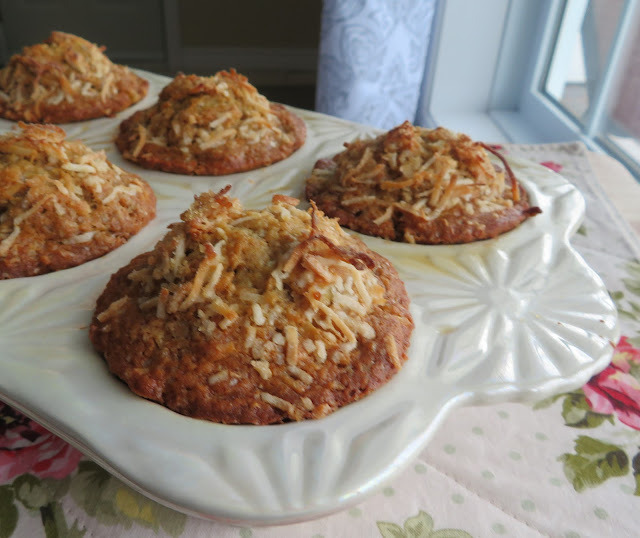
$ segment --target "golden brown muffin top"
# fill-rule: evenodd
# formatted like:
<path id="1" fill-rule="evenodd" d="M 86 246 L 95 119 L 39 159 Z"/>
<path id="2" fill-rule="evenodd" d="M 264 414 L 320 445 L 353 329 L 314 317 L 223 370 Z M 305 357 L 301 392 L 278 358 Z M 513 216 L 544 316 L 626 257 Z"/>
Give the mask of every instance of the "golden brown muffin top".
<path id="1" fill-rule="evenodd" d="M 280 410 L 288 419 L 319 418 L 380 385 L 406 360 L 407 332 L 413 326 L 407 310 L 407 294 L 397 280 L 390 286 L 390 265 L 371 252 L 358 240 L 347 235 L 334 220 L 328 219 L 317 210 L 304 211 L 294 207 L 299 201 L 283 195 L 274 196 L 272 204 L 263 210 L 244 210 L 237 199 L 230 199 L 223 193 L 203 193 L 151 252 L 138 257 L 124 273 L 116 275 L 108 287 L 108 300 L 100 298 L 92 331 L 92 339 L 102 352 L 138 321 L 140 311 L 144 313 L 145 336 L 167 350 L 178 340 L 184 362 L 196 347 L 206 357 L 215 352 L 216 358 L 198 360 L 193 373 L 206 370 L 204 383 L 214 391 L 239 390 L 255 375 L 259 388 L 256 396 L 264 405 Z M 134 386 L 145 397 L 162 400 L 161 386 L 185 374 L 156 352 L 138 362 L 146 367 L 121 366 L 120 352 L 106 354 L 112 370 Z M 307 392 L 317 383 L 327 389 L 339 380 L 326 378 L 325 364 L 342 372 L 368 370 L 351 362 L 373 363 L 375 354 L 388 373 L 359 373 L 352 394 L 342 384 L 335 397 Z M 239 399 L 236 410 L 241 419 L 224 417 L 221 421 L 253 421 L 242 417 Z M 137 376 L 158 376 L 158 383 L 143 383 Z M 196 414 L 210 419 L 216 412 L 199 410 Z M 255 387 L 243 389 L 245 397 L 253 398 Z M 367 351 L 355 350 L 369 341 Z M 278 420 L 269 415 L 268 421 Z"/>
<path id="2" fill-rule="evenodd" d="M 232 71 L 221 71 L 210 77 L 179 74 L 161 91 L 158 104 L 153 107 L 145 121 L 138 124 L 139 139 L 130 155 L 135 159 L 147 142 L 170 147 L 179 147 L 186 151 L 192 146 L 201 151 L 216 148 L 231 149 L 236 145 L 250 145 L 263 142 L 274 147 L 281 145 L 295 145 L 295 133 L 288 129 L 284 129 L 281 120 L 274 112 L 268 100 L 257 91 L 244 76 Z"/>
<path id="3" fill-rule="evenodd" d="M 149 188 L 140 178 L 124 171 L 107 161 L 104 151 L 94 152 L 78 141 L 65 141 L 65 131 L 57 126 L 19 123 L 20 130 L 7 133 L 0 137 L 0 256 L 5 256 L 19 236 L 26 233 L 48 236 L 53 240 L 71 244 L 89 242 L 97 231 L 108 230 L 109 222 L 100 222 L 95 216 L 103 212 L 119 213 L 124 209 L 120 207 L 121 198 L 134 197 Z"/>
<path id="4" fill-rule="evenodd" d="M 444 128 L 428 129 L 405 123 L 372 140 L 361 140 L 345 144 L 346 149 L 333 158 L 334 166 L 314 169 L 315 176 L 330 175 L 337 177 L 338 188 L 344 193 L 340 201 L 343 206 L 364 202 L 384 206 L 384 211 L 374 222 L 379 225 L 390 219 L 395 207 L 427 220 L 432 220 L 455 208 L 459 208 L 462 214 L 476 215 L 511 207 L 520 200 L 520 193 L 514 178 L 511 184 L 506 184 L 504 171 L 495 167 L 489 158 L 485 145 L 471 140 L 467 135 L 455 133 Z"/>
<path id="5" fill-rule="evenodd" d="M 9 114 L 20 113 L 25 121 L 66 121 L 47 117 L 47 108 L 85 102 L 107 103 L 108 110 L 101 114 L 95 111 L 82 110 L 82 116 L 88 115 L 92 117 L 108 115 L 137 101 L 146 94 L 148 83 L 131 73 L 127 67 L 112 63 L 104 54 L 105 47 L 100 47 L 78 36 L 62 32 L 54 31 L 45 42 L 22 48 L 22 52 L 11 57 L 7 66 L 0 70 L 0 100 L 10 105 Z M 73 117 L 73 112 L 64 111 L 71 116 L 67 121 L 76 121 L 85 117 Z M 112 101 L 119 103 L 117 109 L 112 110 L 108 103 Z M 129 82 L 121 85 L 123 77 Z M 126 98 L 119 94 L 129 93 Z M 21 104 L 28 108 L 21 109 Z M 19 118 L 7 115 L 12 119 Z"/>

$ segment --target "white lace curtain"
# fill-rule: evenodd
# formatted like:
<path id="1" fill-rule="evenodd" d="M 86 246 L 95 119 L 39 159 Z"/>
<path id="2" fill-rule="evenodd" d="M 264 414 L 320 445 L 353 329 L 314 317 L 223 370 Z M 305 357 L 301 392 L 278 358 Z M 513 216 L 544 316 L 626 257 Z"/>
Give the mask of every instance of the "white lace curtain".
<path id="1" fill-rule="evenodd" d="M 406 120 L 418 123 L 420 95 L 426 63 L 436 0 L 325 0 L 323 4 L 316 99 L 316 109 L 321 112 L 388 130 Z"/>

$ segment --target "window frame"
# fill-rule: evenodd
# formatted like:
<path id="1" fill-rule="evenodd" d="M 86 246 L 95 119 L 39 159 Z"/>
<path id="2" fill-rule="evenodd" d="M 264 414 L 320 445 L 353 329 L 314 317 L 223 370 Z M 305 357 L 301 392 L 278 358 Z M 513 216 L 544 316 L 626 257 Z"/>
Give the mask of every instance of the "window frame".
<path id="1" fill-rule="evenodd" d="M 495 142 L 538 143 L 581 141 L 591 150 L 610 153 L 620 160 L 639 178 L 640 166 L 603 138 L 590 138 L 588 133 L 583 133 L 577 120 L 542 89 L 564 9 L 567 0 L 488 0 L 473 3 L 463 0 L 438 0 L 426 73 L 423 88 L 423 98 L 416 122 L 428 126 L 444 125 L 454 130 L 465 132 L 474 138 Z M 640 8 L 640 0 L 625 0 L 625 12 Z M 626 32 L 630 23 L 623 20 L 618 27 Z M 590 125 L 591 135 L 598 125 Z M 610 84 L 610 80 L 605 80 L 604 85 Z M 598 114 L 603 113 L 601 104 Z"/>

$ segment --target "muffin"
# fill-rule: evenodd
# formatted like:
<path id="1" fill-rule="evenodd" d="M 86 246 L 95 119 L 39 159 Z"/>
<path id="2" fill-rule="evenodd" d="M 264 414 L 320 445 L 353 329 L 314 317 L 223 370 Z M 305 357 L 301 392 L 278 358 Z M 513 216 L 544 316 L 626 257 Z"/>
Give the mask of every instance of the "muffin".
<path id="1" fill-rule="evenodd" d="M 245 77 L 232 70 L 219 72 L 211 77 L 180 74 L 162 90 L 157 103 L 148 109 L 139 112 L 122 122 L 115 144 L 125 158 L 143 167 L 175 173 L 195 175 L 224 175 L 263 167 L 288 157 L 303 144 L 306 136 L 306 127 L 303 120 L 281 105 L 271 103 L 250 84 Z"/>
<path id="2" fill-rule="evenodd" d="M 51 36 L 43 43 L 25 47 L 22 52 L 11 57 L 7 66 L 0 70 L 0 116 L 10 120 L 43 123 L 66 123 L 114 115 L 142 99 L 147 94 L 148 82 L 130 71 L 127 67 L 113 64 L 103 53 L 103 49 L 75 35 L 61 32 L 52 32 Z"/>
<path id="3" fill-rule="evenodd" d="M 124 171 L 108 162 L 104 152 L 94 152 L 80 142 L 66 141 L 62 128 L 50 125 L 27 125 L 20 123 L 20 131 L 0 135 L 0 279 L 31 276 L 76 266 L 109 252 L 125 242 L 155 216 L 155 197 L 150 187 L 136 175 Z"/>
<path id="4" fill-rule="evenodd" d="M 345 144 L 346 149 L 332 158 L 319 160 L 306 182 L 306 196 L 329 216 L 338 218 L 340 224 L 361 233 L 400 242 L 428 244 L 447 244 L 464 243 L 491 238 L 514 228 L 527 218 L 540 212 L 539 208 L 530 206 L 527 192 L 520 186 L 507 162 L 496 153 L 502 162 L 502 167 L 494 165 L 486 151 L 495 152 L 488 145 L 472 141 L 467 135 L 454 133 L 442 127 L 433 130 L 414 126 L 407 122 L 371 140 L 360 140 Z"/>
<path id="5" fill-rule="evenodd" d="M 97 303 L 89 335 L 96 350 L 103 355 L 111 372 L 126 382 L 133 392 L 184 415 L 227 424 L 269 424 L 323 417 L 371 392 L 391 378 L 404 364 L 413 326 L 407 293 L 393 266 L 316 209 L 305 211 L 296 208 L 297 200 L 281 195 L 274 195 L 272 205 L 263 210 L 244 210 L 237 199 L 227 197 L 224 191 L 203 193 L 151 252 L 139 255 L 112 276 Z"/>

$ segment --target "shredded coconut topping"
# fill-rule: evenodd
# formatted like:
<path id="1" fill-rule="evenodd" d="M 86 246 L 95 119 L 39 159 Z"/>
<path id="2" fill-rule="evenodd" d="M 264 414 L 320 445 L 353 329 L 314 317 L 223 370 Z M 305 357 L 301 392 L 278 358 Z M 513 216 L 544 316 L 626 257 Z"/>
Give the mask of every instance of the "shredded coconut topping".
<path id="1" fill-rule="evenodd" d="M 112 219 L 117 222 L 128 211 L 127 207 L 121 207 L 116 203 L 119 197 L 135 198 L 144 194 L 145 183 L 133 174 L 124 173 L 121 169 L 107 161 L 105 151 L 94 152 L 80 142 L 65 140 L 65 133 L 61 128 L 50 125 L 25 124 L 20 122 L 16 130 L 0 136 L 0 167 L 1 171 L 0 192 L 0 255 L 5 257 L 25 229 L 29 229 L 33 242 L 27 247 L 31 249 L 40 248 L 33 239 L 34 234 L 43 235 L 42 229 L 48 230 L 52 240 L 64 245 L 79 245 L 93 240 L 96 235 L 109 230 L 109 222 L 97 222 L 88 218 L 93 214 L 108 208 Z"/>
<path id="2" fill-rule="evenodd" d="M 346 150 L 334 157 L 333 161 L 315 169 L 313 174 L 318 178 L 336 175 L 339 184 L 332 186 L 340 195 L 342 205 L 356 210 L 358 206 L 377 206 L 377 216 L 373 221 L 377 226 L 393 219 L 395 214 L 409 214 L 424 220 L 432 220 L 449 211 L 479 214 L 504 209 L 519 201 L 519 190 L 514 176 L 507 184 L 504 171 L 493 165 L 483 144 L 473 141 L 466 135 L 454 133 L 442 127 L 432 130 L 414 126 L 407 122 L 372 140 L 361 140 L 345 144 Z M 370 194 L 360 194 L 365 187 Z"/>
<path id="3" fill-rule="evenodd" d="M 147 143 L 183 149 L 189 152 L 211 150 L 226 152 L 233 148 L 235 144 L 253 144 L 260 142 L 274 147 L 294 142 L 293 135 L 283 127 L 281 120 L 272 111 L 268 100 L 257 91 L 244 76 L 232 71 L 221 71 L 210 77 L 179 74 L 161 92 L 158 103 L 145 112 L 145 125 L 138 124 L 137 141 L 130 153 L 135 159 Z"/>
<path id="4" fill-rule="evenodd" d="M 6 102 L 7 107 L 15 111 L 19 117 L 28 121 L 41 121 L 42 108 L 76 102 L 89 103 L 103 105 L 123 92 L 128 93 L 131 99 L 122 106 L 127 106 L 143 97 L 146 92 L 146 84 L 142 91 L 124 82 L 125 88 L 116 83 L 116 79 L 133 79 L 135 75 L 125 66 L 113 64 L 103 52 L 104 48 L 72 34 L 54 31 L 48 39 L 43 43 L 25 47 L 22 52 L 11 57 L 6 67 L 0 70 L 0 101 Z M 109 109 L 106 114 L 118 111 Z"/>
<path id="5" fill-rule="evenodd" d="M 144 310 L 148 315 L 169 321 L 174 316 L 190 315 L 189 324 L 199 337 L 223 342 L 228 331 L 240 331 L 245 343 L 238 349 L 263 381 L 279 378 L 301 395 L 314 381 L 314 375 L 331 354 L 337 352 L 346 365 L 350 360 L 349 355 L 358 345 L 376 337 L 376 330 L 366 319 L 374 309 L 386 303 L 385 288 L 374 271 L 374 262 L 368 255 L 353 248 L 357 243 L 343 232 L 335 221 L 318 217 L 318 209 L 303 211 L 294 206 L 299 200 L 276 196 L 272 205 L 261 211 L 243 210 L 238 200 L 227 198 L 225 189 L 220 194 L 206 193 L 196 197 L 194 205 L 181 216 L 182 222 L 172 225 L 169 233 L 147 257 L 147 266 L 130 273 L 127 280 L 142 288 L 145 301 L 154 297 L 158 300 Z M 298 406 L 263 391 L 260 398 L 294 418 L 314 404 L 308 399 Z M 209 383 L 224 383 L 231 379 L 214 373 Z M 397 349 L 389 347 L 394 362 L 399 360 Z"/>

